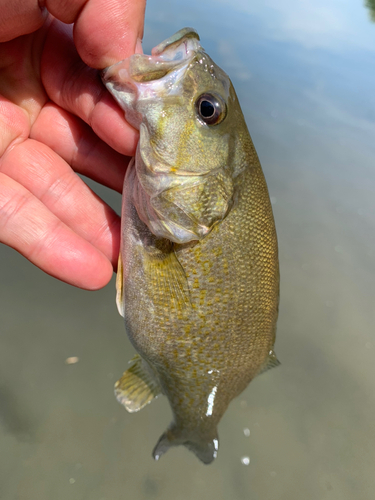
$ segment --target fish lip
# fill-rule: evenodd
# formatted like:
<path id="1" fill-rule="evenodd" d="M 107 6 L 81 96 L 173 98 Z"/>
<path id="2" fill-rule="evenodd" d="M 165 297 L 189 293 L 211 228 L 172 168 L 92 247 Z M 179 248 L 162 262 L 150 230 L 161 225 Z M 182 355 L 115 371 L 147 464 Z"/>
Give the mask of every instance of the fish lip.
<path id="1" fill-rule="evenodd" d="M 124 91 L 124 86 L 128 87 L 130 93 L 139 90 L 139 85 L 145 84 L 145 90 L 156 81 L 161 80 L 171 73 L 176 72 L 183 71 L 198 52 L 203 50 L 200 44 L 199 36 L 193 28 L 184 28 L 152 49 L 151 55 L 141 54 L 135 54 L 106 68 L 101 71 L 101 78 L 106 86 L 111 86 L 114 90 L 118 85 L 118 89 Z M 176 74 L 177 79 L 180 77 Z"/>
<path id="2" fill-rule="evenodd" d="M 193 39 L 197 40 L 200 48 L 199 40 L 200 42 L 200 38 L 195 28 L 187 27 L 180 30 L 173 35 L 167 39 L 163 41 L 153 48 L 151 52 L 152 56 L 159 56 L 163 54 L 173 46 L 179 46 L 184 40 Z M 187 48 L 187 44 L 185 44 L 186 50 Z M 194 43 L 197 44 L 197 42 Z"/>

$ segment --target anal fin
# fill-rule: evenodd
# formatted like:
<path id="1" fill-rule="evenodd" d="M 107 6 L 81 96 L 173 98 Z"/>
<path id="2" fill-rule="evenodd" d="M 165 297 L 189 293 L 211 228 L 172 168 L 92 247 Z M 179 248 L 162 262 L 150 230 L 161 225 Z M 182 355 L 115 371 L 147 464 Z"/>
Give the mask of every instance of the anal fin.
<path id="1" fill-rule="evenodd" d="M 144 360 L 137 354 L 131 361 L 132 365 L 115 384 L 115 394 L 117 399 L 126 409 L 129 413 L 137 412 L 149 403 L 161 393 L 161 387 Z"/>

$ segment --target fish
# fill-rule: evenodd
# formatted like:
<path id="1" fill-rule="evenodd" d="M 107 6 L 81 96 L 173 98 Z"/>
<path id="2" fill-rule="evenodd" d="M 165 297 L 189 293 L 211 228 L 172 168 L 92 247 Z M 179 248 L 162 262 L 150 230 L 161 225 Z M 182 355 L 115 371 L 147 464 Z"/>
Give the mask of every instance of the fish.
<path id="1" fill-rule="evenodd" d="M 136 54 L 103 70 L 101 80 L 125 113 L 126 120 L 140 132 L 138 147 L 125 175 L 122 200 L 121 245 L 116 283 L 118 311 L 124 317 L 126 332 L 137 353 L 115 387 L 116 398 L 130 412 L 137 412 L 161 394 L 167 396 L 174 419 L 153 448 L 153 458 L 158 459 L 172 447 L 183 445 L 207 465 L 217 457 L 219 444 L 217 426 L 230 402 L 244 390 L 255 376 L 279 364 L 274 349 L 279 299 L 279 272 L 277 239 L 272 209 L 265 179 L 232 83 L 226 73 L 217 66 L 201 46 L 199 35 L 193 28 L 184 28 L 152 49 L 151 55 Z"/>

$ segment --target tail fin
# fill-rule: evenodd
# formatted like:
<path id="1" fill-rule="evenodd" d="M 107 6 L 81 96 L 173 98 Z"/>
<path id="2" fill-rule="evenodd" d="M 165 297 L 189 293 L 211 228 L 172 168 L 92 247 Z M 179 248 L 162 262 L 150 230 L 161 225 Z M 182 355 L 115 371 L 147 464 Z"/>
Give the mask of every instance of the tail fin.
<path id="1" fill-rule="evenodd" d="M 215 429 L 213 437 L 210 433 L 210 437 L 197 434 L 188 433 L 181 428 L 176 427 L 172 424 L 160 438 L 153 451 L 153 457 L 156 461 L 173 446 L 183 445 L 191 451 L 205 464 L 210 464 L 217 456 L 219 444 L 216 429 Z"/>

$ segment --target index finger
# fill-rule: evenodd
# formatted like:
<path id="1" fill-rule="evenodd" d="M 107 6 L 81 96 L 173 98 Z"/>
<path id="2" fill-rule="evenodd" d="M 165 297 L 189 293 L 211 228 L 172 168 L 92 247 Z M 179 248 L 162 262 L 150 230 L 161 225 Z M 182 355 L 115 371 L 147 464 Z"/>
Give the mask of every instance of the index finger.
<path id="1" fill-rule="evenodd" d="M 136 51 L 137 41 L 142 39 L 143 31 L 146 0 L 73 0 L 61 2 L 61 0 L 46 0 L 45 4 L 50 13 L 60 20 L 66 23 L 74 23 L 74 39 L 79 55 L 86 64 L 94 68 L 102 69 L 131 55 Z"/>

